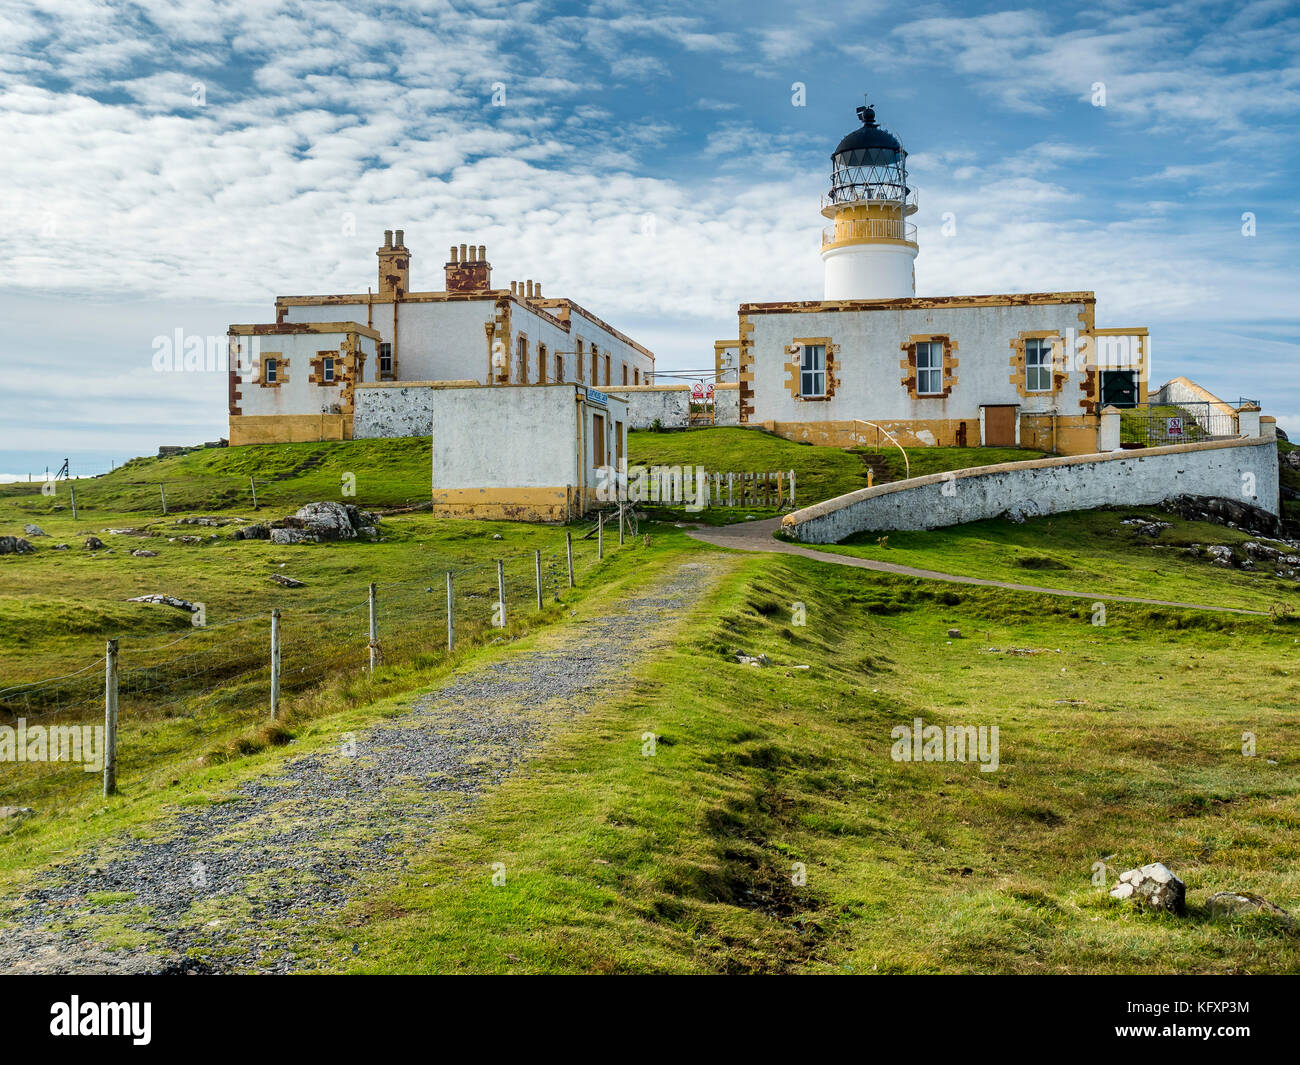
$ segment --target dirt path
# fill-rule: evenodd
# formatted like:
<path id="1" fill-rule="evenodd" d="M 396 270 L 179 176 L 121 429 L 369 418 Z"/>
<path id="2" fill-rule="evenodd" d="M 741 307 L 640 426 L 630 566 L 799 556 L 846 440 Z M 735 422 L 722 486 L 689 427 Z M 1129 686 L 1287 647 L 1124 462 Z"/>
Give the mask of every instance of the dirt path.
<path id="1" fill-rule="evenodd" d="M 950 574 L 853 556 L 821 551 L 772 538 L 782 523 L 780 517 L 717 527 L 701 527 L 688 532 L 690 537 L 711 545 L 745 551 L 762 551 L 798 555 L 828 563 L 926 579 L 1073 598 L 1119 602 L 1261 616 L 1267 616 L 1267 612 L 1243 608 L 1134 597 L 1105 593 L 1071 591 L 1040 586 Z"/>
<path id="2" fill-rule="evenodd" d="M 430 846 L 446 815 L 464 809 L 526 761 L 555 730 L 593 705 L 634 666 L 668 643 L 672 629 L 729 564 L 722 555 L 709 554 L 670 570 L 648 590 L 619 601 L 604 615 L 564 623 L 541 635 L 533 651 L 506 650 L 495 662 L 459 672 L 434 691 L 412 697 L 411 710 L 350 738 L 343 733 L 338 749 L 294 758 L 273 773 L 241 785 L 225 801 L 182 809 L 149 839 L 118 838 L 44 872 L 25 892 L 0 929 L 0 972 L 94 973 L 287 972 L 304 968 L 293 947 L 322 916 L 331 916 L 378 878 L 399 871 L 411 849 Z"/>

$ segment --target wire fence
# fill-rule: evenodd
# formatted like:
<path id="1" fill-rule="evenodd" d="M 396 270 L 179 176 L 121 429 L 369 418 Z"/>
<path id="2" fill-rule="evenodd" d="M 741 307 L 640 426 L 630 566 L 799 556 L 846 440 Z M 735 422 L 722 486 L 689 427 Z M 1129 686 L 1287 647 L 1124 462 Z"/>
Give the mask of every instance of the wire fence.
<path id="1" fill-rule="evenodd" d="M 434 668 L 460 647 L 480 643 L 565 600 L 565 592 L 589 579 L 608 549 L 616 549 L 620 536 L 602 517 L 588 529 L 567 530 L 548 547 L 501 559 L 442 567 L 426 580 L 358 581 L 325 598 L 294 602 L 288 589 L 279 608 L 178 633 L 122 636 L 107 642 L 105 652 L 63 675 L 0 687 L 0 805 L 11 800 L 4 795 L 20 790 L 23 800 L 49 805 L 95 789 L 102 774 L 104 791 L 201 752 L 202 747 L 301 709 L 299 696 L 329 698 L 333 683 L 352 684 L 394 667 Z M 21 767 L 28 772 L 20 789 L 2 782 Z M 278 655 L 272 655 L 272 614 L 278 614 Z"/>

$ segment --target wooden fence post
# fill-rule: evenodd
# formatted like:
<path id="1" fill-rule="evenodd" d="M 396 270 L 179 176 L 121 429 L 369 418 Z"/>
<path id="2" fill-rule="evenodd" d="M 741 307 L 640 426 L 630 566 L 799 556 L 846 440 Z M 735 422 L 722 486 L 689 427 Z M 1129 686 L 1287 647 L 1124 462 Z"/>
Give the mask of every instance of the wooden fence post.
<path id="1" fill-rule="evenodd" d="M 728 482 L 728 507 L 734 507 L 734 475 L 732 472 L 728 472 L 727 476 Z"/>
<path id="2" fill-rule="evenodd" d="M 618 515 L 619 519 L 619 545 L 620 547 L 624 545 L 624 511 L 622 507 L 620 507 Z"/>
<path id="3" fill-rule="evenodd" d="M 570 589 L 575 587 L 573 552 L 572 532 L 566 529 L 566 549 L 568 573 L 568 581 Z"/>
<path id="4" fill-rule="evenodd" d="M 446 575 L 447 647 L 449 651 L 453 650 L 455 639 L 454 614 L 453 574 L 448 570 Z"/>
<path id="5" fill-rule="evenodd" d="M 369 617 L 369 670 L 372 676 L 380 660 L 378 636 L 377 585 L 373 582 L 369 584 L 368 595 Z"/>
<path id="6" fill-rule="evenodd" d="M 603 560 L 603 537 L 604 511 L 598 512 L 598 560 Z"/>
<path id="7" fill-rule="evenodd" d="M 790 503 L 793 508 L 795 506 L 796 492 L 796 477 L 794 469 L 789 470 L 789 478 L 790 488 L 789 493 Z"/>
<path id="8" fill-rule="evenodd" d="M 162 503 L 162 512 L 163 516 L 167 516 L 167 505 L 165 493 L 165 485 L 160 483 L 160 492 Z"/>
<path id="9" fill-rule="evenodd" d="M 542 567 L 540 550 L 535 550 L 535 568 L 537 608 L 540 612 L 543 608 Z"/>
<path id="10" fill-rule="evenodd" d="M 74 521 L 77 520 L 78 515 L 78 511 L 75 493 L 75 487 L 70 483 L 69 485 L 72 514 Z"/>
<path id="11" fill-rule="evenodd" d="M 498 601 L 500 616 L 500 627 L 504 629 L 507 623 L 507 614 L 504 575 L 504 560 L 497 560 L 498 587 L 499 597 Z"/>
<path id="12" fill-rule="evenodd" d="M 253 508 L 255 511 L 259 507 L 256 489 L 255 480 L 252 476 L 249 477 L 252 496 Z"/>
<path id="13" fill-rule="evenodd" d="M 118 639 L 108 639 L 106 645 L 105 668 L 105 732 L 104 739 L 103 792 L 105 797 L 115 794 L 117 789 L 116 780 L 117 733 L 118 717 Z"/>
<path id="14" fill-rule="evenodd" d="M 278 607 L 271 611 L 270 715 L 272 721 L 277 720 L 280 691 L 281 659 L 281 636 L 280 627 L 281 613 Z"/>

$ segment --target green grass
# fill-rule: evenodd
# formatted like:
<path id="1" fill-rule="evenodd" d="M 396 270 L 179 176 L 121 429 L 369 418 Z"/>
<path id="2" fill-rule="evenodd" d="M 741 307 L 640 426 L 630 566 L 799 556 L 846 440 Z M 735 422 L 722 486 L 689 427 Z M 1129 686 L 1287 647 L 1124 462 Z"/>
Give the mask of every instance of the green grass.
<path id="1" fill-rule="evenodd" d="M 346 500 L 374 508 L 429 503 L 431 452 L 427 437 L 339 442 L 266 445 L 205 449 L 167 458 L 136 458 L 105 476 L 57 483 L 54 497 L 40 495 L 39 486 L 23 483 L 0 485 L 0 506 L 4 515 L 44 524 L 43 518 L 70 510 L 70 488 L 75 488 L 79 513 L 89 521 L 99 520 L 99 515 L 146 514 L 161 516 L 163 485 L 170 513 L 252 510 L 251 478 L 256 482 L 258 501 L 265 510 L 294 508 L 310 500 L 341 499 L 346 474 L 354 478 L 355 495 Z"/>
<path id="2" fill-rule="evenodd" d="M 845 449 L 793 442 L 759 430 L 721 427 L 671 432 L 636 431 L 629 434 L 628 466 L 702 466 L 711 473 L 795 471 L 797 505 L 802 507 L 867 487 L 870 462 L 879 462 L 884 469 L 875 473 L 875 483 L 904 478 L 906 463 L 898 449 L 887 446 L 878 449 Z M 1042 452 L 1012 448 L 906 448 L 912 476 L 982 465 L 1041 458 Z M 651 508 L 660 517 L 714 524 L 742 521 L 746 516 L 767 517 L 777 513 L 775 507 L 737 507 L 688 512 L 680 508 Z"/>
<path id="3" fill-rule="evenodd" d="M 32 725 L 102 721 L 104 641 L 117 637 L 122 680 L 119 779 L 168 786 L 174 768 L 202 759 L 238 758 L 292 740 L 296 723 L 433 682 L 455 658 L 445 655 L 445 573 L 455 571 L 458 643 L 462 649 L 501 634 L 490 623 L 496 592 L 496 559 L 504 559 L 511 638 L 554 621 L 588 593 L 597 572 L 595 541 L 581 539 L 586 527 L 574 526 L 578 590 L 567 589 L 564 529 L 515 523 L 446 520 L 415 512 L 382 520 L 382 540 L 284 546 L 232 539 L 233 525 L 212 529 L 139 514 L 84 514 L 75 522 L 67 511 L 40 518 L 49 538 L 37 538 L 37 553 L 0 558 L 0 690 L 0 721 L 24 716 Z M 22 773 L 0 765 L 0 793 L 5 803 L 34 806 L 43 817 L 74 810 L 94 795 L 98 776 L 65 763 L 29 764 Z M 267 725 L 269 618 L 272 607 L 282 610 L 283 704 L 281 726 Z M 367 651 L 367 585 L 378 584 L 380 642 L 388 665 L 372 681 L 364 673 Z M 207 628 L 194 629 L 190 614 L 168 606 L 125 601 L 155 592 L 205 604 Z M 536 611 L 533 550 L 542 550 L 545 610 Z M 87 552 L 78 533 L 94 531 L 111 551 Z M 305 581 L 305 588 L 286 589 L 269 580 L 276 573 Z M 194 546 L 168 540 L 189 533 L 206 538 Z M 51 678 L 66 678 L 35 694 L 27 686 Z M 146 535 L 111 534 L 106 529 L 130 526 Z M 155 558 L 132 557 L 136 547 L 158 552 Z M 0 515 L 13 515 L 13 501 L 0 501 Z M 607 540 L 606 568 L 617 548 Z M 654 554 L 639 541 L 627 549 Z M 52 550 L 59 541 L 74 545 L 67 551 Z M 304 498 L 265 516 L 285 513 Z"/>
<path id="4" fill-rule="evenodd" d="M 1253 890 L 1294 909 L 1300 901 L 1300 774 L 1294 754 L 1300 729 L 1291 710 L 1300 691 L 1295 624 L 1137 608 L 1113 610 L 1108 627 L 1093 627 L 1085 604 L 867 575 L 798 559 L 745 559 L 692 621 L 670 654 L 641 668 L 624 697 L 596 705 L 427 852 L 412 855 L 399 880 L 349 907 L 311 951 L 331 968 L 363 972 L 1287 972 L 1300 967 L 1300 938 L 1269 920 L 1209 921 L 1203 902 L 1213 890 Z M 928 723 L 999 726 L 1001 766 L 990 774 L 971 764 L 894 762 L 890 729 L 917 717 Z M 1188 883 L 1190 914 L 1182 919 L 1144 914 L 1109 898 L 1091 882 L 1095 863 L 1105 862 L 1108 884 L 1124 869 L 1159 859 Z M 737 665 L 729 655 L 738 648 L 772 657 L 767 669 Z M 1259 737 L 1257 758 L 1240 753 L 1246 731 Z M 791 625 L 796 601 L 807 605 L 807 626 Z M 493 862 L 506 864 L 506 884 L 491 883 Z M 659 738 L 652 758 L 642 752 L 647 731 Z M 946 640 L 950 625 L 972 638 Z"/>
<path id="5" fill-rule="evenodd" d="M 1257 561 L 1253 572 L 1213 567 L 1208 557 L 1189 553 L 1191 545 L 1229 545 L 1240 555 L 1240 544 L 1261 539 L 1217 524 L 1190 522 L 1156 508 L 1113 508 L 1033 518 L 1019 524 L 1002 520 L 990 520 L 928 531 L 890 532 L 881 545 L 882 533 L 860 533 L 837 545 L 817 546 L 822 550 L 962 575 L 1069 590 L 1268 610 L 1279 604 L 1300 610 L 1300 584 L 1272 575 L 1273 565 Z M 1156 537 L 1143 536 L 1121 522 L 1132 517 L 1172 523 Z"/>

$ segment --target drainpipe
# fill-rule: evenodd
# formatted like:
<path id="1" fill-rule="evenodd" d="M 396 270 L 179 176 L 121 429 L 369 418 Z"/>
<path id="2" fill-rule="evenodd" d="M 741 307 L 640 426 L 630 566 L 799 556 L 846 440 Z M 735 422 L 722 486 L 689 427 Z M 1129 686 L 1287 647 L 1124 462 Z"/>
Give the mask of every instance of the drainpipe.
<path id="1" fill-rule="evenodd" d="M 579 516 L 585 512 L 585 413 L 586 409 L 585 392 L 575 390 L 578 418 L 577 476 L 578 494 L 578 510 Z"/>

